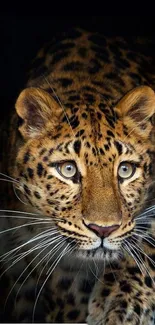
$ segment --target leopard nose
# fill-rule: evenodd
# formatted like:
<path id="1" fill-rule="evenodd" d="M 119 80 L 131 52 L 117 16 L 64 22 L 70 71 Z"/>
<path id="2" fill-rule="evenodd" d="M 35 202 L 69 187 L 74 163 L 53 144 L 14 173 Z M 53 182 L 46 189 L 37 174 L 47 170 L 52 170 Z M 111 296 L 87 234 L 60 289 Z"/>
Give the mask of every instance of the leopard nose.
<path id="1" fill-rule="evenodd" d="M 108 237 L 110 234 L 119 228 L 119 225 L 108 226 L 106 227 L 99 226 L 95 224 L 91 224 L 93 223 L 89 224 L 86 226 L 100 237 L 103 238 L 104 238 Z"/>

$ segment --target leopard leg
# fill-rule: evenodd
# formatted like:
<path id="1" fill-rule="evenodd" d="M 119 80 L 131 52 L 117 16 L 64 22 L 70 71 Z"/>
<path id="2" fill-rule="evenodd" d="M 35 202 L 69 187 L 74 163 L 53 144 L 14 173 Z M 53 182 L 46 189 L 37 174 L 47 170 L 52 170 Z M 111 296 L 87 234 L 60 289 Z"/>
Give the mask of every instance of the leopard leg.
<path id="1" fill-rule="evenodd" d="M 137 267 L 128 267 L 124 270 L 118 270 L 113 272 L 109 272 L 104 275 L 103 279 L 97 282 L 95 286 L 90 299 L 88 308 L 89 312 L 87 319 L 89 325 L 154 325 L 154 312 L 153 308 L 155 301 L 154 287 L 154 283 L 151 279 L 147 274 L 141 274 Z"/>

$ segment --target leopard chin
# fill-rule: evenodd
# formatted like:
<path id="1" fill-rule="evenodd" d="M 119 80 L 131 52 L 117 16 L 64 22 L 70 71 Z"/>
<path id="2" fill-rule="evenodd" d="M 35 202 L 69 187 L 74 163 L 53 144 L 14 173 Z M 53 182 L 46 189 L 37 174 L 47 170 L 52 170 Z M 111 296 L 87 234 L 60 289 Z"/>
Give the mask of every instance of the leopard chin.
<path id="1" fill-rule="evenodd" d="M 99 261 L 103 263 L 109 261 L 115 261 L 123 255 L 121 251 L 119 250 L 111 250 L 104 247 L 98 247 L 98 248 L 90 250 L 79 250 L 77 254 L 82 260 L 90 261 L 94 260 Z"/>

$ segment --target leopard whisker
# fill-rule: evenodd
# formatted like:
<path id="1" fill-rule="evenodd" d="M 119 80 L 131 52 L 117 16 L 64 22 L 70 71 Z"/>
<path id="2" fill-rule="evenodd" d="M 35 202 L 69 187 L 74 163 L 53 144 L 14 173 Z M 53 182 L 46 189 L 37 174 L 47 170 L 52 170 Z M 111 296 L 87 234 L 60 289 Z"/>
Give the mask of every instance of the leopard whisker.
<path id="1" fill-rule="evenodd" d="M 44 270 L 47 266 L 47 265 L 53 257 L 60 249 L 62 246 L 63 248 L 64 243 L 66 240 L 66 238 L 64 238 L 62 242 L 61 240 L 61 243 L 59 243 L 46 255 L 49 255 L 49 259 L 47 261 L 45 265 L 42 269 L 39 275 L 36 285 L 36 289 L 37 291 L 37 287 L 41 276 Z M 69 254 L 75 250 L 75 247 L 78 245 L 74 245 L 76 246 L 70 248 L 67 253 L 69 253 Z M 53 262 L 51 266 L 46 273 L 46 275 L 48 275 L 51 270 L 52 266 L 53 268 Z M 50 256 L 53 251 L 54 249 L 55 250 L 54 252 L 50 258 Z M 75 242 L 75 241 L 74 239 L 71 243 Z M 56 250 L 55 249 L 58 245 L 58 248 Z"/>
<path id="2" fill-rule="evenodd" d="M 94 258 L 93 257 L 93 262 L 96 270 L 96 274 L 100 273 L 99 272 L 99 270 L 96 262 Z"/>
<path id="3" fill-rule="evenodd" d="M 148 232 L 144 232 L 143 228 L 142 230 L 141 227 L 137 227 L 134 229 L 142 234 L 140 235 L 142 235 L 149 238 L 153 240 L 155 240 L 154 237 L 150 236 Z M 149 231 L 151 234 L 152 229 L 151 231 Z M 133 232 L 134 234 L 134 231 Z"/>
<path id="4" fill-rule="evenodd" d="M 6 229 L 7 230 L 0 231 L 0 234 L 5 234 L 3 233 L 10 232 L 11 231 L 20 229 L 24 227 L 35 225 L 44 224 L 48 224 L 52 222 L 48 221 L 41 221 L 43 222 L 37 221 L 39 222 L 33 222 L 24 224 L 10 228 Z"/>
<path id="5" fill-rule="evenodd" d="M 72 245 L 75 241 L 76 244 L 76 240 L 74 238 L 71 242 Z M 63 241 L 62 239 L 62 243 L 64 243 L 66 240 L 66 236 Z M 45 274 L 49 275 L 47 274 L 50 272 L 51 266 L 48 270 L 49 271 Z M 70 238 L 69 236 L 68 238 Z"/>
<path id="6" fill-rule="evenodd" d="M 154 247 L 155 247 L 155 244 L 153 244 L 152 241 L 155 243 L 155 239 L 152 237 L 148 235 L 144 235 L 142 231 L 138 231 L 141 233 L 139 234 L 135 232 L 134 231 L 134 235 L 143 239 L 148 242 L 148 243 Z"/>
<path id="7" fill-rule="evenodd" d="M 12 181 L 14 180 L 0 178 L 0 182 L 1 181 L 7 182 L 13 184 L 18 184 L 18 182 L 16 181 Z"/>
<path id="8" fill-rule="evenodd" d="M 44 251 L 54 242 L 58 241 L 58 243 L 53 247 L 51 251 L 49 252 L 44 256 L 43 257 L 33 268 L 28 274 L 22 283 L 17 292 L 15 299 L 16 300 L 20 291 L 27 279 L 28 279 L 35 269 L 37 269 L 40 264 L 45 260 L 52 250 L 53 252 L 58 245 L 61 246 L 62 242 L 61 243 L 59 242 L 60 236 L 59 236 L 53 241 L 51 241 L 39 252 L 27 266 L 23 271 L 19 278 L 17 280 L 15 284 L 14 283 L 14 287 L 16 284 L 20 279 L 20 278 L 26 271 L 33 262 L 37 259 L 39 255 L 43 253 L 43 251 Z M 55 251 L 54 254 L 56 253 Z M 38 281 L 37 282 L 38 284 Z"/>
<path id="9" fill-rule="evenodd" d="M 52 243 L 51 241 L 48 246 L 47 244 L 37 255 L 36 255 L 26 267 L 17 279 L 13 285 L 6 299 L 5 306 L 6 306 L 8 299 L 11 293 L 18 282 L 23 275 L 32 263 L 37 259 L 39 255 L 45 251 Z M 24 280 L 22 284 L 18 290 L 16 295 L 15 300 L 16 301 L 18 295 L 20 290 L 29 276 L 30 276 L 36 267 L 44 260 L 45 256 L 43 256 L 43 257 L 39 262 L 28 275 Z M 24 257 L 28 255 L 27 253 L 25 256 L 24 254 Z M 59 238 L 55 238 L 58 240 L 59 240 Z"/>
<path id="10" fill-rule="evenodd" d="M 153 209 L 155 213 L 155 205 L 154 205 L 148 208 L 142 213 L 139 215 L 142 216 L 146 214 L 146 213 L 152 211 Z"/>
<path id="11" fill-rule="evenodd" d="M 28 203 L 23 201 L 19 196 L 16 191 L 16 189 L 13 183 L 13 190 L 16 197 L 19 201 L 25 205 L 28 205 Z M 19 187 L 18 190 L 20 190 Z"/>
<path id="12" fill-rule="evenodd" d="M 1 274 L 0 278 L 1 277 L 12 267 L 16 264 L 22 259 L 27 256 L 31 253 L 33 252 L 33 250 L 31 251 L 29 250 L 25 252 L 20 255 L 22 256 L 18 257 L 11 265 L 10 264 L 8 268 L 4 270 L 5 271 Z M 49 245 L 53 244 L 55 241 L 60 239 L 61 235 L 57 236 L 55 236 L 52 241 L 50 237 L 50 240 L 47 240 L 46 243 L 45 249 L 47 249 L 47 244 L 49 241 Z M 38 248 L 42 248 L 42 247 L 40 244 Z M 37 258 L 36 255 L 34 259 Z"/>
<path id="13" fill-rule="evenodd" d="M 136 258 L 137 254 L 135 257 L 135 252 L 134 250 L 127 240 L 124 240 L 124 247 L 125 249 L 133 259 L 137 265 L 139 269 L 143 276 L 144 274 L 143 265 L 141 265 L 141 261 L 139 260 L 139 256 L 137 257 Z"/>
<path id="14" fill-rule="evenodd" d="M 135 220 L 137 225 L 142 224 L 140 225 L 146 224 L 150 225 L 155 222 L 155 218 L 150 216 L 150 217 L 145 218 L 147 217 L 136 219 Z"/>
<path id="15" fill-rule="evenodd" d="M 44 235 L 42 241 L 39 242 L 39 245 L 38 243 L 33 247 L 32 247 L 28 250 L 24 252 L 20 253 L 17 254 L 17 251 L 18 253 L 20 249 L 19 249 L 15 252 L 14 252 L 15 254 L 8 259 L 6 261 L 6 257 L 7 259 L 9 255 L 11 255 L 12 252 L 8 253 L 7 256 L 4 257 L 2 261 L 5 261 L 5 259 L 7 264 L 9 260 L 10 261 L 14 259 L 12 258 L 20 257 L 18 258 L 22 257 L 23 258 L 28 252 L 28 254 L 32 252 L 33 254 L 33 252 L 41 247 L 44 247 L 45 246 L 47 242 L 51 240 L 51 237 L 50 239 L 46 239 L 46 238 L 54 235 L 58 233 L 58 231 L 50 231 L 50 232 Z"/>
<path id="16" fill-rule="evenodd" d="M 14 218 L 19 219 L 33 220 L 31 221 L 35 220 L 40 221 L 51 221 L 52 224 L 53 220 L 54 219 L 48 218 L 49 219 L 43 218 L 31 217 L 21 216 L 17 215 L 19 216 L 13 215 L 0 215 L 0 218 L 11 218 L 16 219 Z M 5 213 L 5 210 L 4 211 Z M 54 220 L 55 222 L 55 219 Z"/>
<path id="17" fill-rule="evenodd" d="M 9 297 L 11 294 L 11 293 L 16 285 L 20 279 L 21 277 L 30 265 L 34 260 L 34 258 L 23 271 L 17 279 L 10 290 L 5 301 L 5 307 L 6 309 L 6 305 L 8 301 Z M 36 258 L 43 252 L 45 248 L 41 250 L 35 257 Z M 20 289 L 19 291 L 20 288 L 19 288 L 16 295 L 15 299 L 15 303 L 16 303 L 17 297 L 19 293 Z"/>
<path id="18" fill-rule="evenodd" d="M 72 286 L 74 286 L 74 284 L 76 280 L 76 279 L 78 276 L 80 272 L 82 267 L 84 264 L 84 261 L 81 260 L 81 263 L 79 267 L 78 271 L 77 271 L 73 281 Z M 71 251 L 71 254 L 78 246 L 77 242 L 73 248 L 73 251 Z M 72 269 L 71 264 L 70 266 L 70 272 Z M 87 264 L 85 264 L 86 268 L 87 266 Z M 70 254 L 70 252 L 68 253 Z"/>
<path id="19" fill-rule="evenodd" d="M 1 174 L 2 176 L 7 178 L 11 180 L 16 183 L 21 183 L 19 181 L 12 177 L 11 177 L 8 175 L 4 173 L 0 172 L 0 176 Z"/>
<path id="20" fill-rule="evenodd" d="M 57 221 L 62 221 L 62 218 L 56 217 L 51 216 L 51 218 L 43 217 L 36 217 L 24 216 L 26 215 L 31 215 L 30 213 L 23 213 L 26 214 L 23 216 L 17 215 L 0 214 L 0 218 L 11 218 L 22 219 L 33 220 L 31 221 L 35 220 L 39 222 L 40 221 L 49 221 L 51 224 L 56 222 Z M 10 213 L 8 212 L 13 213 L 19 213 L 19 214 L 23 212 L 14 211 L 10 210 L 0 210 L 1 214 L 3 212 Z M 34 215 L 38 215 L 39 216 L 38 214 L 34 214 Z"/>
<path id="21" fill-rule="evenodd" d="M 44 270 L 47 266 L 51 259 L 57 252 L 62 246 L 63 248 L 64 243 L 66 239 L 64 239 L 61 243 L 59 242 L 58 241 L 57 245 L 55 245 L 53 249 L 48 252 L 45 257 L 45 259 L 48 258 L 49 255 L 49 258 L 46 263 L 43 267 L 39 274 L 38 279 L 36 283 L 36 288 L 35 292 L 37 289 L 37 287 L 42 274 Z M 54 252 L 51 257 L 50 256 L 52 252 Z"/>
<path id="22" fill-rule="evenodd" d="M 152 218 L 150 214 L 150 217 L 143 217 L 136 219 L 135 218 L 136 224 L 143 224 L 147 223 L 148 225 L 148 222 L 153 222 L 154 221 L 155 223 L 155 219 L 153 216 Z"/>
<path id="23" fill-rule="evenodd" d="M 34 321 L 35 312 L 38 300 L 43 289 L 43 288 L 47 282 L 51 275 L 54 270 L 64 255 L 66 255 L 68 251 L 68 248 L 70 244 L 67 244 L 67 245 L 63 250 L 57 257 L 52 265 L 53 266 L 46 278 L 41 287 L 37 295 L 34 306 L 33 311 L 32 318 L 33 323 Z"/>
<path id="24" fill-rule="evenodd" d="M 143 260 L 142 262 L 142 258 L 140 258 L 140 256 L 139 256 L 137 251 L 135 250 L 140 250 L 138 251 L 145 255 L 144 251 L 143 251 L 139 249 L 135 246 L 135 241 L 134 243 L 130 243 L 130 246 L 133 251 L 134 251 L 134 255 L 135 253 L 138 259 L 139 257 L 139 260 L 140 260 L 142 265 L 146 272 L 150 277 L 152 280 L 153 282 L 153 280 L 150 274 L 148 269 L 145 264 Z M 142 275 L 145 276 L 145 274 Z"/>
<path id="25" fill-rule="evenodd" d="M 22 211 L 16 210 L 12 210 L 0 209 L 0 212 L 14 213 L 15 213 L 19 214 L 18 213 L 29 215 L 38 215 L 39 217 L 39 214 L 38 213 L 34 213 Z"/>
<path id="26" fill-rule="evenodd" d="M 71 248 L 70 245 L 71 244 L 75 241 L 73 240 L 72 242 L 67 244 L 65 248 L 63 249 L 63 253 L 65 249 L 66 250 L 67 247 L 67 252 L 66 251 L 65 255 L 69 253 L 73 250 L 73 248 L 75 249 L 75 247 L 72 247 L 71 245 Z M 53 272 L 55 268 L 53 270 L 52 265 L 56 262 L 54 261 L 46 273 L 47 277 L 50 273 L 51 276 L 51 269 L 52 271 Z M 66 238 L 65 238 L 63 242 L 67 241 L 66 240 Z M 68 248 L 69 246 L 70 248 L 68 250 Z"/>
<path id="27" fill-rule="evenodd" d="M 47 245 L 47 243 L 52 241 L 56 239 L 54 238 L 61 238 L 61 237 L 60 233 L 59 235 L 54 237 L 53 235 L 55 235 L 59 233 L 57 231 L 51 232 L 50 232 L 45 236 L 44 237 L 40 242 L 33 247 L 32 247 L 28 250 L 27 251 L 20 254 L 18 255 L 21 256 L 23 257 L 21 258 L 25 257 L 25 253 L 27 257 L 27 254 L 33 253 L 34 251 L 40 249 L 40 247 L 43 247 Z M 51 238 L 52 235 L 52 240 Z"/>
<path id="28" fill-rule="evenodd" d="M 141 222 L 143 223 L 137 223 L 135 229 L 138 230 L 139 229 L 140 231 L 140 229 L 144 231 L 145 231 L 145 233 L 149 232 L 150 234 L 153 230 L 148 228 L 151 226 L 147 224 L 149 223 L 145 222 L 147 223 Z"/>
<path id="29" fill-rule="evenodd" d="M 105 283 L 102 281 L 101 280 L 97 275 L 97 272 L 95 274 L 94 272 L 89 263 L 88 266 L 90 270 L 93 275 L 97 280 L 98 281 L 103 285 Z M 96 270 L 97 271 L 96 264 L 93 258 L 93 262 L 95 266 Z M 105 261 L 104 260 L 104 262 L 105 262 Z M 105 263 L 104 264 L 105 266 Z"/>
<path id="30" fill-rule="evenodd" d="M 141 249 L 136 243 L 132 241 L 131 245 L 135 248 L 135 250 L 139 251 L 141 253 L 149 259 L 153 266 L 155 266 L 155 262 L 144 252 L 145 251 Z M 155 282 L 150 274 L 150 273 L 143 260 L 143 265 L 147 273 L 151 279 L 154 284 L 155 284 Z"/>
<path id="31" fill-rule="evenodd" d="M 46 235 L 47 237 L 49 233 L 48 230 L 49 232 L 49 229 L 48 229 L 46 230 L 45 230 L 42 232 L 34 236 L 26 242 L 17 247 L 16 247 L 10 251 L 2 255 L 1 258 L 5 257 L 16 251 L 18 251 L 25 246 L 29 244 L 33 244 L 31 243 L 37 240 L 40 240 L 41 238 L 45 238 Z M 48 232 L 48 234 L 46 234 L 47 232 Z"/>
<path id="32" fill-rule="evenodd" d="M 75 245 L 72 247 L 74 251 L 78 246 L 78 244 L 76 240 L 74 238 L 71 243 L 72 245 L 75 241 Z M 68 255 L 69 256 L 72 252 L 71 250 Z M 71 236 L 67 237 L 67 239 L 72 237 L 69 237 Z"/>

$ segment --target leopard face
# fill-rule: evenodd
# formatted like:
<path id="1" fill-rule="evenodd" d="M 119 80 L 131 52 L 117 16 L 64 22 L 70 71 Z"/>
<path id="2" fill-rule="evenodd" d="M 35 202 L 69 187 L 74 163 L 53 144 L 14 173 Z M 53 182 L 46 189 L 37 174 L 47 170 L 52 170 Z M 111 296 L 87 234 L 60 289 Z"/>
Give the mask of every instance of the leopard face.
<path id="1" fill-rule="evenodd" d="M 28 211 L 34 211 L 39 214 L 49 222 L 49 228 L 54 226 L 62 241 L 62 246 L 68 245 L 73 248 L 73 255 L 81 258 L 114 259 L 118 257 L 126 239 L 133 235 L 137 216 L 147 203 L 149 189 L 151 182 L 153 163 L 152 155 L 153 151 L 153 131 L 152 118 L 155 105 L 154 92 L 148 87 L 138 87 L 126 95 L 117 105 L 108 121 L 104 109 L 101 105 L 95 106 L 82 103 L 72 114 L 69 109 L 65 111 L 60 107 L 46 91 L 36 88 L 28 88 L 21 93 L 16 104 L 16 109 L 23 122 L 19 129 L 24 141 L 19 148 L 15 164 L 13 175 L 19 183 L 17 187 L 22 195 L 22 200 L 26 202 Z M 39 232 L 37 224 L 33 229 L 34 234 Z M 45 231 L 47 226 L 45 222 Z"/>

